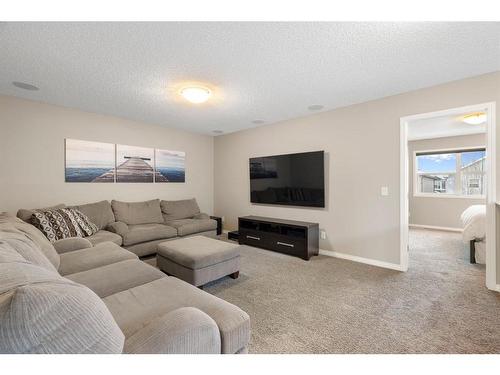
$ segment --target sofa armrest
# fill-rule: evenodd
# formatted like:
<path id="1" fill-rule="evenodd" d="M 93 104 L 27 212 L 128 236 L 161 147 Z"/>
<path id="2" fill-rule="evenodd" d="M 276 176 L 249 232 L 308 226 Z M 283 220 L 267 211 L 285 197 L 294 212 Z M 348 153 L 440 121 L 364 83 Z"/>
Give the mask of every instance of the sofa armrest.
<path id="1" fill-rule="evenodd" d="M 77 250 L 93 247 L 92 243 L 88 240 L 84 238 L 78 237 L 67 238 L 58 240 L 53 243 L 53 245 L 58 254 L 61 254 Z"/>
<path id="2" fill-rule="evenodd" d="M 108 230 L 121 236 L 122 236 L 128 232 L 129 232 L 129 228 L 127 224 L 123 222 L 119 221 L 111 223 L 105 228 Z"/>
<path id="3" fill-rule="evenodd" d="M 205 313 L 198 309 L 191 307 L 184 307 L 172 311 L 156 319 L 125 340 L 124 353 L 135 354 L 221 354 L 221 342 L 219 329 L 214 320 Z"/>
<path id="4" fill-rule="evenodd" d="M 192 218 L 195 219 L 208 219 L 210 218 L 208 214 L 204 213 L 200 213 L 196 215 Z"/>

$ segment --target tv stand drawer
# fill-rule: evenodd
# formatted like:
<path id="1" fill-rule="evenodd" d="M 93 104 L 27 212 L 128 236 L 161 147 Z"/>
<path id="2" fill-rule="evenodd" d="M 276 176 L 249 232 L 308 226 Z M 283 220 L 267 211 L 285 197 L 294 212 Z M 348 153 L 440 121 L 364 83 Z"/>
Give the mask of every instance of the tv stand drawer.
<path id="1" fill-rule="evenodd" d="M 292 238 L 274 238 L 271 243 L 272 245 L 272 250 L 274 250 L 291 255 L 302 257 L 307 253 L 307 247 L 305 241 L 301 240 L 296 240 Z"/>
<path id="2" fill-rule="evenodd" d="M 240 230 L 240 234 L 239 239 L 240 244 L 246 244 L 252 246 L 260 247 L 264 247 L 268 242 L 268 239 L 265 233 L 260 233 L 256 231 L 254 231 Z"/>

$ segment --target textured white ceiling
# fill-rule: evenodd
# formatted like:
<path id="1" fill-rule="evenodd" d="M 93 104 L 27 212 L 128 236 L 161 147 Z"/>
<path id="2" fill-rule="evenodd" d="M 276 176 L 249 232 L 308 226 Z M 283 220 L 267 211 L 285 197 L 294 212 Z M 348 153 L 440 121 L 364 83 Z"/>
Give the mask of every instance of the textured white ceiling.
<path id="1" fill-rule="evenodd" d="M 260 125 L 252 122 L 261 119 L 267 124 L 310 114 L 309 105 L 324 105 L 323 111 L 480 74 L 500 70 L 500 23 L 205 23 L 0 23 L 0 93 L 177 128 L 209 134 L 216 129 L 231 132 Z M 201 106 L 187 104 L 177 96 L 178 85 L 185 81 L 207 82 L 215 88 L 215 98 Z M 26 91 L 12 86 L 11 81 L 20 81 L 40 86 L 40 91 Z"/>

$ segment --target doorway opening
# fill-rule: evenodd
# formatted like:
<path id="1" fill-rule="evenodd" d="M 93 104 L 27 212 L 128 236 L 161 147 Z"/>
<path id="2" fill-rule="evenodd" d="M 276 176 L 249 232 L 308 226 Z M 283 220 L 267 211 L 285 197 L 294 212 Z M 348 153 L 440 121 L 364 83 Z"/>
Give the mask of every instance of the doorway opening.
<path id="1" fill-rule="evenodd" d="M 400 150 L 401 156 L 400 211 L 401 239 L 400 266 L 404 271 L 409 268 L 409 250 L 414 250 L 414 256 L 425 257 L 425 250 L 432 249 L 432 255 L 443 261 L 447 259 L 452 261 L 455 256 L 474 264 L 485 264 L 484 279 L 488 289 L 496 290 L 496 273 L 495 212 L 496 208 L 495 143 L 495 103 L 486 103 L 414 115 L 401 118 L 401 139 Z M 441 258 L 436 254 L 441 252 Z"/>

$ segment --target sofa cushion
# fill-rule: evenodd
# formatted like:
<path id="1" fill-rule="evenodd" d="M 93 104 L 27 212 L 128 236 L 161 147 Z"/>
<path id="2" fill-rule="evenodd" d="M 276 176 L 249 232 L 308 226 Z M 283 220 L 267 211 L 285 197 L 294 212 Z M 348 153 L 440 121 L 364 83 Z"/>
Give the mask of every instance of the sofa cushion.
<path id="1" fill-rule="evenodd" d="M 127 339 L 147 324 L 167 313 L 182 307 L 195 307 L 209 315 L 217 324 L 221 335 L 221 341 L 222 353 L 235 353 L 247 346 L 250 336 L 250 320 L 248 315 L 238 307 L 203 291 L 183 281 L 173 277 L 166 277 L 107 297 L 103 299 Z"/>
<path id="2" fill-rule="evenodd" d="M 122 245 L 122 237 L 114 233 L 104 230 L 99 230 L 98 232 L 90 236 L 86 237 L 86 239 L 90 241 L 94 246 L 103 242 L 112 242 L 120 246 Z"/>
<path id="3" fill-rule="evenodd" d="M 66 207 L 65 204 L 59 204 L 53 206 L 41 208 L 39 209 L 19 209 L 17 212 L 17 217 L 24 221 L 25 222 L 31 223 L 31 219 L 33 214 L 35 210 L 59 209 Z"/>
<path id="4" fill-rule="evenodd" d="M 84 271 L 65 276 L 69 279 L 88 287 L 100 297 L 103 298 L 108 296 L 167 276 L 164 273 L 140 260 L 136 259 L 131 259 Z"/>
<path id="5" fill-rule="evenodd" d="M 240 245 L 222 241 L 203 236 L 194 236 L 192 237 L 169 241 L 162 244 L 158 245 L 158 255 L 166 258 L 176 263 L 191 269 L 199 269 L 223 262 L 236 257 L 240 256 Z"/>
<path id="6" fill-rule="evenodd" d="M 154 240 L 171 238 L 177 236 L 177 230 L 169 226 L 162 224 L 139 224 L 137 225 L 129 225 L 129 231 L 123 235 L 123 244 L 126 246 L 133 245 L 139 243 L 146 242 Z"/>
<path id="7" fill-rule="evenodd" d="M 92 247 L 94 245 L 90 241 L 84 238 L 78 237 L 73 237 L 69 238 L 63 239 L 57 241 L 53 244 L 56 251 L 60 254 L 73 251 Z"/>
<path id="8" fill-rule="evenodd" d="M 160 206 L 160 201 L 157 199 L 143 202 L 124 202 L 113 200 L 111 203 L 116 221 L 121 221 L 129 225 L 157 223 L 163 223 L 163 219 Z"/>
<path id="9" fill-rule="evenodd" d="M 170 220 L 184 219 L 191 218 L 201 212 L 195 198 L 191 199 L 172 201 L 161 200 L 161 210 L 163 214 L 165 221 Z"/>
<path id="10" fill-rule="evenodd" d="M 30 263 L 24 258 L 7 243 L 3 241 L 0 240 L 0 264 L 5 263 L 16 263 L 14 262 L 23 263 Z"/>
<path id="11" fill-rule="evenodd" d="M 103 242 L 91 248 L 83 249 L 61 254 L 60 258 L 61 262 L 59 269 L 59 273 L 62 275 L 67 275 L 80 272 L 130 259 L 138 259 L 136 255 L 111 242 Z"/>
<path id="12" fill-rule="evenodd" d="M 168 225 L 177 229 L 177 234 L 180 236 L 184 236 L 197 233 L 214 230 L 217 228 L 217 221 L 210 219 L 180 219 L 178 220 L 171 220 L 164 222 Z"/>
<path id="13" fill-rule="evenodd" d="M 0 264 L 0 353 L 121 353 L 123 349 L 124 336 L 101 299 L 89 289 L 64 278 L 55 273 L 29 263 L 12 262 Z"/>
<path id="14" fill-rule="evenodd" d="M 59 254 L 57 252 L 54 247 L 46 237 L 35 227 L 18 218 L 5 213 L 1 213 L 0 216 L 0 223 L 8 223 L 12 224 L 15 228 L 23 233 L 34 242 L 37 244 L 42 252 L 53 265 L 57 269 L 59 268 L 60 260 Z"/>
<path id="15" fill-rule="evenodd" d="M 75 208 L 87 216 L 99 229 L 103 229 L 109 224 L 115 221 L 115 217 L 109 201 L 105 200 L 98 202 L 80 205 L 74 206 L 71 208 Z"/>
<path id="16" fill-rule="evenodd" d="M 28 262 L 46 269 L 53 272 L 57 272 L 57 270 L 45 255 L 44 255 L 39 246 L 9 223 L 0 224 L 0 243 L 4 243 L 8 245 L 18 253 L 24 259 Z"/>
<path id="17" fill-rule="evenodd" d="M 116 222 L 111 223 L 106 227 L 108 231 L 110 231 L 119 235 L 122 236 L 128 232 L 129 230 L 129 226 L 125 223 L 120 221 L 116 221 Z"/>
<path id="18" fill-rule="evenodd" d="M 124 353 L 137 354 L 221 354 L 220 334 L 216 322 L 202 311 L 198 309 L 190 307 L 183 307 L 170 312 L 160 317 L 144 327 L 135 334 L 126 340 L 124 348 Z"/>

